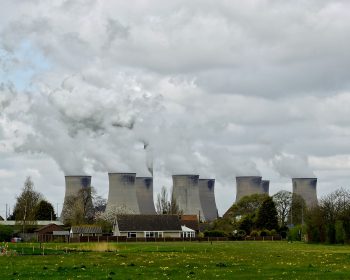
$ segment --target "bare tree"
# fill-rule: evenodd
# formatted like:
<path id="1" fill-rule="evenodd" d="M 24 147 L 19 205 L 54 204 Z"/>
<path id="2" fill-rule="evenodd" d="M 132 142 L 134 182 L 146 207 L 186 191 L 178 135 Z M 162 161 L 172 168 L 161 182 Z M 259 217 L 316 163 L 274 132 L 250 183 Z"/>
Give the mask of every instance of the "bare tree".
<path id="1" fill-rule="evenodd" d="M 288 191 L 282 190 L 278 192 L 272 197 L 274 202 L 275 202 L 276 208 L 278 215 L 279 223 L 281 227 L 286 226 L 288 217 L 292 204 L 292 200 L 293 194 Z"/>
<path id="2" fill-rule="evenodd" d="M 182 212 L 177 203 L 176 199 L 172 196 L 171 197 L 170 201 L 169 199 L 169 195 L 167 189 L 163 186 L 160 192 L 157 196 L 156 207 L 156 212 L 159 214 L 181 214 Z"/>
<path id="3" fill-rule="evenodd" d="M 23 187 L 22 192 L 17 198 L 16 204 L 14 208 L 14 216 L 16 221 L 22 223 L 22 231 L 24 232 L 27 224 L 33 224 L 36 219 L 36 208 L 42 197 L 42 195 L 34 190 L 34 184 L 29 176 L 27 177 Z"/>

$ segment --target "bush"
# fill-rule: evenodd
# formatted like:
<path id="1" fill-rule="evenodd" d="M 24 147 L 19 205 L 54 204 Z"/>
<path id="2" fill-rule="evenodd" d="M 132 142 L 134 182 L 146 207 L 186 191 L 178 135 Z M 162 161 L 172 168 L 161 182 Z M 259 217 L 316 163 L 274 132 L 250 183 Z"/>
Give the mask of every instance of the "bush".
<path id="1" fill-rule="evenodd" d="M 205 231 L 204 234 L 205 237 L 225 237 L 227 236 L 225 232 L 221 231 L 214 230 L 210 231 Z"/>
<path id="2" fill-rule="evenodd" d="M 250 234 L 251 237 L 255 237 L 259 236 L 259 233 L 257 231 L 253 230 Z"/>
<path id="3" fill-rule="evenodd" d="M 261 230 L 259 235 L 262 237 L 269 236 L 271 235 L 270 231 L 265 229 Z"/>
<path id="4" fill-rule="evenodd" d="M 235 239 L 239 239 L 239 240 L 243 239 L 246 235 L 246 232 L 243 230 L 238 230 L 233 231 L 232 235 Z"/>
<path id="5" fill-rule="evenodd" d="M 306 233 L 305 227 L 304 229 L 301 225 L 297 225 L 289 229 L 288 234 L 288 240 L 291 241 L 301 241 L 302 239 L 302 235 Z"/>
<path id="6" fill-rule="evenodd" d="M 335 226 L 335 235 L 336 243 L 342 243 L 342 245 L 345 241 L 345 231 L 343 226 L 343 222 L 341 221 L 336 221 Z"/>
<path id="7" fill-rule="evenodd" d="M 277 235 L 277 231 L 274 229 L 273 228 L 270 232 L 270 235 L 273 236 Z"/>
<path id="8" fill-rule="evenodd" d="M 12 227 L 4 225 L 0 225 L 0 241 L 10 241 L 13 234 L 13 230 Z"/>

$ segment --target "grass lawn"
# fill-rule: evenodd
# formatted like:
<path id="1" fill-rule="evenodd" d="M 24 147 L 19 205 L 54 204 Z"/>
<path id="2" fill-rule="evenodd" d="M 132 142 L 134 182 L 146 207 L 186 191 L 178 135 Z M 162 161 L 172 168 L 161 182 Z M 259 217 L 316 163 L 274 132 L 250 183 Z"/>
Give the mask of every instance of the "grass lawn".
<path id="1" fill-rule="evenodd" d="M 9 244 L 11 250 L 16 250 L 17 255 L 7 256 L 0 256 L 0 279 L 142 279 L 350 279 L 350 246 L 335 246 L 280 242 L 215 242 L 169 243 L 118 243 L 44 244 L 44 254 L 37 243 Z"/>

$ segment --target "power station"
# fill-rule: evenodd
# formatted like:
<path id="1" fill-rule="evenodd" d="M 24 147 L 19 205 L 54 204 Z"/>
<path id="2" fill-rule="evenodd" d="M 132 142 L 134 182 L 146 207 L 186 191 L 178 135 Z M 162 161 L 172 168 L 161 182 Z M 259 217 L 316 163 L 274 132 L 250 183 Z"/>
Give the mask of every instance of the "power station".
<path id="1" fill-rule="evenodd" d="M 136 191 L 137 200 L 139 208 L 140 214 L 156 214 L 153 197 L 153 178 L 151 177 L 136 177 L 135 181 Z"/>
<path id="2" fill-rule="evenodd" d="M 114 211 L 118 214 L 148 214 L 152 215 L 156 213 L 153 196 L 153 177 L 136 177 L 136 173 L 108 173 L 109 181 L 109 191 L 106 211 Z M 215 185 L 215 179 L 199 179 L 199 175 L 190 174 L 188 175 L 172 175 L 173 182 L 172 197 L 175 199 L 180 211 L 186 215 L 197 215 L 201 221 L 209 222 L 218 218 L 218 212 L 214 193 Z M 236 176 L 236 204 L 242 197 L 254 194 L 265 194 L 269 195 L 269 180 L 262 180 L 262 176 Z M 317 178 L 292 178 L 293 193 L 299 195 L 304 199 L 307 206 L 310 207 L 317 204 Z M 61 217 L 67 213 L 67 202 L 70 197 L 77 196 L 81 190 L 86 189 L 91 192 L 91 176 L 82 175 L 78 176 L 65 176 L 65 197 Z"/>
<path id="3" fill-rule="evenodd" d="M 125 214 L 140 214 L 140 210 L 137 197 L 135 184 L 136 178 L 136 173 L 108 173 L 109 179 L 109 191 L 106 209 L 108 211 L 114 211 Z"/>
<path id="4" fill-rule="evenodd" d="M 247 196 L 254 194 L 262 194 L 264 193 L 262 185 L 262 177 L 260 176 L 240 176 L 236 177 L 236 204 L 242 197 Z"/>
<path id="5" fill-rule="evenodd" d="M 205 221 L 212 221 L 218 218 L 218 212 L 216 204 L 214 191 L 215 183 L 215 179 L 199 179 L 198 183 L 199 187 L 199 195 L 202 211 L 203 209 L 203 216 Z"/>
<path id="6" fill-rule="evenodd" d="M 80 190 L 84 189 L 84 188 L 89 190 L 91 196 L 91 176 L 81 175 L 77 175 L 79 176 L 65 176 L 65 194 L 61 217 L 63 217 L 62 213 L 63 214 L 67 212 L 67 202 L 70 198 L 78 195 Z M 92 200 L 91 203 L 92 205 Z"/>
<path id="7" fill-rule="evenodd" d="M 263 191 L 263 193 L 269 195 L 269 187 L 270 181 L 268 180 L 262 180 L 261 184 Z"/>
<path id="8" fill-rule="evenodd" d="M 316 191 L 317 185 L 317 178 L 292 178 L 293 192 L 293 193 L 301 196 L 304 200 L 307 206 L 308 207 L 312 207 L 312 206 L 317 204 L 317 189 Z"/>
<path id="9" fill-rule="evenodd" d="M 205 220 L 204 218 L 199 195 L 199 185 L 198 183 L 199 179 L 199 175 L 172 175 L 173 183 L 172 196 L 176 201 L 177 205 L 182 212 L 182 214 L 195 214 L 199 216 L 200 220 Z"/>

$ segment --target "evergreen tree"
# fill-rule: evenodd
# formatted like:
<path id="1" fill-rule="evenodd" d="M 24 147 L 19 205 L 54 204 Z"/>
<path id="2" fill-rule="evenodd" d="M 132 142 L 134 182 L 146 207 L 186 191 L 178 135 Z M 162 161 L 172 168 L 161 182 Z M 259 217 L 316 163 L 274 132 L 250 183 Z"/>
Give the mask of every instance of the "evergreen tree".
<path id="1" fill-rule="evenodd" d="M 271 197 L 267 197 L 262 204 L 258 211 L 258 215 L 257 217 L 256 224 L 257 228 L 262 229 L 266 229 L 270 230 L 274 229 L 277 230 L 278 228 L 278 216 L 275 204 L 272 198 Z"/>
<path id="2" fill-rule="evenodd" d="M 56 220 L 56 215 L 54 211 L 54 208 L 52 204 L 45 200 L 41 200 L 37 206 L 36 209 L 36 220 L 43 220 L 47 221 L 52 220 Z"/>

